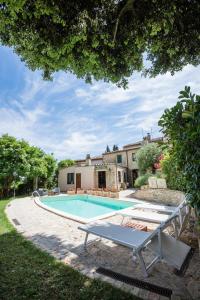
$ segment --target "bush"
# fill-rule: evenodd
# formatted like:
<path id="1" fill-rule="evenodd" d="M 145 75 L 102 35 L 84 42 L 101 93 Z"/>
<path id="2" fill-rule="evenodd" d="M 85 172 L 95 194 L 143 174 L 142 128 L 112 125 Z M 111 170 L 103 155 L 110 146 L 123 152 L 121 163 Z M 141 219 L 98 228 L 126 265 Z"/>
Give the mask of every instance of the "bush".
<path id="1" fill-rule="evenodd" d="M 165 178 L 165 177 L 161 170 L 159 169 L 160 170 L 156 170 L 156 172 L 154 176 L 157 178 Z"/>
<path id="2" fill-rule="evenodd" d="M 184 180 L 184 188 L 190 196 L 190 202 L 193 207 L 199 209 L 199 222 L 200 220 L 200 147 L 200 140 L 199 136 L 200 130 L 200 95 L 192 94 L 190 87 L 185 87 L 185 90 L 181 91 L 179 98 L 180 99 L 175 106 L 165 111 L 159 122 L 159 125 L 162 129 L 163 134 L 167 136 L 171 149 L 170 156 L 172 153 L 176 168 L 174 173 L 173 169 L 171 175 L 175 176 L 177 171 L 181 174 L 181 186 Z"/>
<path id="3" fill-rule="evenodd" d="M 134 187 L 139 188 L 144 185 L 148 184 L 148 178 L 152 176 L 154 176 L 150 173 L 146 173 L 146 174 L 139 176 L 135 181 Z"/>
<path id="4" fill-rule="evenodd" d="M 177 166 L 175 156 L 174 158 L 173 154 L 166 153 L 161 161 L 161 165 L 162 173 L 163 174 L 165 179 L 166 179 L 167 187 L 174 190 L 177 190 L 185 192 L 186 190 L 186 179 L 182 171 L 180 170 L 179 170 Z"/>
<path id="5" fill-rule="evenodd" d="M 140 175 L 144 175 L 149 169 L 150 171 L 150 172 L 154 170 L 154 164 L 159 161 L 159 158 L 162 152 L 161 148 L 156 144 L 155 143 L 151 143 L 144 146 L 138 151 L 136 155 L 136 159 L 138 166 L 140 174 Z"/>

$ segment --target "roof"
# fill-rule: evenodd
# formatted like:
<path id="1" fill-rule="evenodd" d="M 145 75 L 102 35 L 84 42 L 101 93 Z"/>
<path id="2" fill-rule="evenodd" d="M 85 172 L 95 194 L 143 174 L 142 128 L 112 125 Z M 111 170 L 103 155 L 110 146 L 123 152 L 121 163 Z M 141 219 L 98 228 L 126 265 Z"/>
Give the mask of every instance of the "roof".
<path id="1" fill-rule="evenodd" d="M 136 147 L 134 148 L 139 147 L 143 144 L 143 141 L 139 141 L 134 143 L 124 145 L 123 148 L 124 149 L 131 147 Z M 155 138 L 151 138 L 149 142 L 152 143 L 152 142 L 156 142 L 163 141 L 163 137 L 159 137 Z"/>
<path id="2" fill-rule="evenodd" d="M 91 158 L 92 162 L 94 160 L 100 160 L 104 158 L 101 156 L 95 156 Z M 75 160 L 75 162 L 84 162 L 87 160 L 85 159 L 77 159 L 79 160 Z"/>
<path id="3" fill-rule="evenodd" d="M 162 137 L 156 137 L 158 138 L 153 138 L 152 137 L 151 142 L 156 142 L 163 141 L 165 139 Z"/>
<path id="4" fill-rule="evenodd" d="M 103 159 L 103 158 L 102 154 L 101 156 L 92 157 L 91 160 L 98 160 Z"/>
<path id="5" fill-rule="evenodd" d="M 130 143 L 132 144 L 127 144 L 123 146 L 123 149 L 131 147 L 135 147 L 133 148 L 140 147 L 142 145 L 142 141 L 138 141 L 140 142 Z"/>
<path id="6" fill-rule="evenodd" d="M 104 155 L 107 155 L 116 153 L 120 153 L 127 150 L 136 149 L 140 148 L 143 144 L 143 141 L 138 141 L 138 142 L 127 144 L 123 146 L 123 149 L 121 149 L 114 151 L 106 152 L 99 156 L 95 156 L 90 159 L 93 161 L 98 160 L 102 160 Z M 151 138 L 150 143 L 156 142 L 163 141 L 163 137 L 159 137 L 155 138 Z M 76 163 L 80 162 L 84 162 L 87 160 L 85 159 L 78 159 L 80 160 L 75 160 Z"/>
<path id="7" fill-rule="evenodd" d="M 125 151 L 122 149 L 120 150 L 112 151 L 103 153 L 103 155 L 107 155 L 115 153 L 119 153 Z"/>

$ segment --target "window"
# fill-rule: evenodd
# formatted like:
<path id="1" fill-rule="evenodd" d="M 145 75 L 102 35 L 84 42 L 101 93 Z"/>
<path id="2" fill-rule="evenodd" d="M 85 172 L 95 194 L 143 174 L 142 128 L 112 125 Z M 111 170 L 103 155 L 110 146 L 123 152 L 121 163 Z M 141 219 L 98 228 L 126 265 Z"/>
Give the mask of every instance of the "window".
<path id="1" fill-rule="evenodd" d="M 134 153 L 132 153 L 132 161 L 135 161 L 136 159 L 136 154 Z"/>
<path id="2" fill-rule="evenodd" d="M 74 173 L 67 173 L 67 184 L 74 184 Z"/>
<path id="3" fill-rule="evenodd" d="M 120 184 L 121 182 L 121 173 L 122 172 L 118 171 L 118 180 Z"/>
<path id="4" fill-rule="evenodd" d="M 122 163 L 122 155 L 117 155 L 117 163 L 120 163 L 118 164 Z"/>

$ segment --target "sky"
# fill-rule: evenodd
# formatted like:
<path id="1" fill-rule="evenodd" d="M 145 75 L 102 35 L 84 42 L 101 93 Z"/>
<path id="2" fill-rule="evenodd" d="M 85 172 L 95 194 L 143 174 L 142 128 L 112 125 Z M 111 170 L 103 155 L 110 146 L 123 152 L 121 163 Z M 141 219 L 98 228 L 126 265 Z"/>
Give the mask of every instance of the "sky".
<path id="1" fill-rule="evenodd" d="M 129 80 L 128 89 L 119 88 L 112 84 L 105 83 L 101 81 L 88 84 L 69 73 L 59 72 L 54 75 L 53 81 L 43 81 L 40 71 L 30 71 L 15 53 L 9 48 L 0 46 L 0 135 L 7 133 L 20 139 L 25 139 L 31 144 L 39 147 L 48 153 L 53 153 L 58 160 L 69 158 L 74 159 L 84 158 L 88 152 L 93 156 L 103 153 L 108 145 L 112 148 L 113 144 L 117 144 L 120 148 L 126 144 L 142 140 L 143 136 L 150 132 L 153 137 L 161 136 L 157 123 L 165 109 L 175 105 L 178 99 L 179 91 L 183 89 L 185 85 L 190 85 L 194 93 L 200 94 L 200 67 L 187 66 L 181 71 L 172 76 L 168 73 L 154 78 L 145 78 L 136 72 Z"/>

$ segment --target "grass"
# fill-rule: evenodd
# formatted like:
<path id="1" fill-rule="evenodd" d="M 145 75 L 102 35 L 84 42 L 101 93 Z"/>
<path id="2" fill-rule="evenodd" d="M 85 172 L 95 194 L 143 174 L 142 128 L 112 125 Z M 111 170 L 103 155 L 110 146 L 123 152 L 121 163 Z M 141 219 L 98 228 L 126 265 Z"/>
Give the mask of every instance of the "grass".
<path id="1" fill-rule="evenodd" d="M 4 212 L 6 205 L 11 201 L 9 200 L 0 200 L 0 236 L 5 233 L 12 231 L 13 229 L 12 225 L 8 222 L 7 218 Z"/>
<path id="2" fill-rule="evenodd" d="M 63 299 L 72 300 L 112 300 L 116 299 L 125 300 L 135 300 L 139 298 L 114 287 L 99 280 L 91 280 L 77 271 L 57 261 L 51 256 L 35 247 L 30 241 L 28 241 L 16 231 L 7 219 L 4 210 L 9 201 L 10 200 L 0 200 L 0 299 L 9 300 L 33 300 L 31 299 L 44 300 L 46 299 L 51 300 Z"/>

